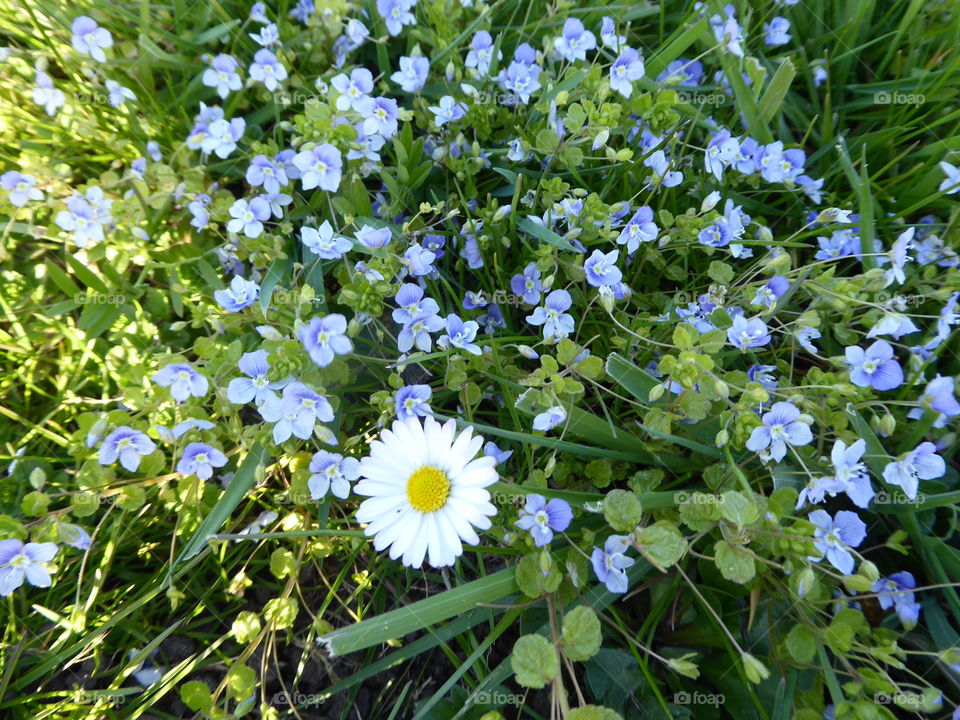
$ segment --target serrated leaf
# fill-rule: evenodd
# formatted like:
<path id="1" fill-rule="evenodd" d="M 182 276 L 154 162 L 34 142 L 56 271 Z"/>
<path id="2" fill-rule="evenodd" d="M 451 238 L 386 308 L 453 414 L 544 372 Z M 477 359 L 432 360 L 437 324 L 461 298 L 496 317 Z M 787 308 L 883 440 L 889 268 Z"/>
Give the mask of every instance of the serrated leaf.
<path id="1" fill-rule="evenodd" d="M 511 666 L 515 675 L 516 682 L 525 687 L 540 689 L 555 679 L 559 673 L 559 656 L 555 647 L 543 635 L 533 634 L 521 636 L 516 643 L 511 656 Z"/>
<path id="2" fill-rule="evenodd" d="M 725 579 L 740 584 L 744 584 L 750 581 L 756 574 L 755 561 L 749 554 L 740 550 L 726 541 L 720 540 L 714 546 L 715 564 Z"/>
<path id="3" fill-rule="evenodd" d="M 601 632 L 600 621 L 592 608 L 580 604 L 564 617 L 562 629 L 562 647 L 563 653 L 569 660 L 582 662 L 590 659 L 599 651 L 601 643 Z"/>
<path id="4" fill-rule="evenodd" d="M 638 530 L 635 536 L 636 542 L 643 556 L 653 565 L 659 569 L 664 570 L 673 565 L 683 556 L 687 548 L 687 542 L 675 525 L 665 520 L 661 520 L 647 527 Z"/>

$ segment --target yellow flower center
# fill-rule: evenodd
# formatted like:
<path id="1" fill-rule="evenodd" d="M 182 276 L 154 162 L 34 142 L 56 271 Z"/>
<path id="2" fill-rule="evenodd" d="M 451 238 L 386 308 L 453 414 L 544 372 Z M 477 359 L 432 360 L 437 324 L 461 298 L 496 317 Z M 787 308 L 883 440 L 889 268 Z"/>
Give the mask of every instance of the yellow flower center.
<path id="1" fill-rule="evenodd" d="M 448 497 L 450 489 L 450 482 L 445 473 L 436 467 L 424 466 L 415 471 L 407 481 L 407 496 L 412 507 L 421 512 L 425 513 L 434 512 L 444 506 Z"/>

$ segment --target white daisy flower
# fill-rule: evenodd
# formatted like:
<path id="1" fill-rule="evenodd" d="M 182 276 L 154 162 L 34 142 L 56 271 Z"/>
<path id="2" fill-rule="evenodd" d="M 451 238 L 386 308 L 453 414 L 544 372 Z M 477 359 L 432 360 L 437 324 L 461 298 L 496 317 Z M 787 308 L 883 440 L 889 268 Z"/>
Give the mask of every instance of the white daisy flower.
<path id="1" fill-rule="evenodd" d="M 497 508 L 490 503 L 490 494 L 485 488 L 498 480 L 494 458 L 485 456 L 475 459 L 483 444 L 483 439 L 468 428 L 455 437 L 455 423 L 452 419 L 442 426 L 431 417 L 426 417 L 423 426 L 417 416 L 394 422 L 390 430 L 383 430 L 379 439 L 371 443 L 369 456 L 362 459 L 359 470 L 361 479 L 354 487 L 355 494 L 368 497 L 357 510 L 358 522 L 367 523 L 364 533 L 373 539 L 374 548 L 379 552 L 389 547 L 392 560 L 402 557 L 402 564 L 419 568 L 426 554 L 432 567 L 450 566 L 463 551 L 462 543 L 479 544 L 479 538 L 474 528 L 489 529 Z"/>

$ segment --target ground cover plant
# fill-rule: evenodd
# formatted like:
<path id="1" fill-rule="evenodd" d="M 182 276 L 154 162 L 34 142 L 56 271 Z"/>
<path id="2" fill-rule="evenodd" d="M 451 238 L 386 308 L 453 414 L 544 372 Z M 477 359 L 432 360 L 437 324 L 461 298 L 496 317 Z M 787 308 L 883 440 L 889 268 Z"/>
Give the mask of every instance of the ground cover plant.
<path id="1" fill-rule="evenodd" d="M 0 208 L 4 229 L 0 244 L 0 456 L 0 716 L 16 718 L 668 718 L 960 718 L 960 629 L 957 430 L 960 150 L 960 4 L 928 0 L 612 4 L 505 0 L 345 0 L 69 3 L 0 1 Z"/>

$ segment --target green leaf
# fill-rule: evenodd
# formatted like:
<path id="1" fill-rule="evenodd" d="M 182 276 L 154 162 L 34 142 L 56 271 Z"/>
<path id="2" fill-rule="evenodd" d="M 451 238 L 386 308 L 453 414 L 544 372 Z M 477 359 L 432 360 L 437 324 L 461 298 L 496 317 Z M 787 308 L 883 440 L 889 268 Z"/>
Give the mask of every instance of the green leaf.
<path id="1" fill-rule="evenodd" d="M 171 565 L 168 576 L 173 573 L 175 568 L 201 551 L 211 536 L 217 533 L 255 482 L 258 468 L 266 462 L 269 453 L 258 442 L 252 448 L 237 470 L 228 487 L 211 511 L 204 519 L 182 551 L 176 561 Z"/>
<path id="2" fill-rule="evenodd" d="M 475 607 L 479 603 L 494 603 L 517 591 L 516 572 L 515 568 L 509 568 L 397 609 L 364 620 L 360 622 L 334 631 L 319 638 L 332 658 L 337 656 L 374 646 L 419 630 L 423 630 Z"/>
<path id="3" fill-rule="evenodd" d="M 605 496 L 603 510 L 605 519 L 612 528 L 620 532 L 632 532 L 642 520 L 642 507 L 638 496 L 633 492 L 620 489 L 613 489 Z"/>
<path id="4" fill-rule="evenodd" d="M 801 664 L 807 664 L 811 663 L 816 654 L 816 638 L 807 628 L 802 625 L 795 625 L 788 634 L 785 640 L 785 646 L 792 659 Z"/>
<path id="5" fill-rule="evenodd" d="M 213 706 L 213 700 L 212 695 L 208 686 L 205 682 L 199 681 L 191 681 L 184 684 L 180 689 L 180 696 L 182 701 L 192 710 L 198 712 L 211 713 Z"/>
<path id="6" fill-rule="evenodd" d="M 790 58 L 786 58 L 780 64 L 769 83 L 760 101 L 760 115 L 765 122 L 773 123 L 783 104 L 792 81 L 796 74 L 796 70 Z"/>
<path id="7" fill-rule="evenodd" d="M 560 660 L 556 649 L 544 636 L 537 634 L 523 635 L 515 644 L 511 657 L 511 666 L 515 675 L 516 682 L 525 687 L 540 689 L 552 681 L 558 676 L 560 668 Z"/>
<path id="8" fill-rule="evenodd" d="M 532 598 L 539 598 L 545 593 L 553 592 L 557 590 L 562 579 L 562 572 L 556 567 L 549 568 L 546 575 L 541 563 L 541 554 L 533 553 L 522 557 L 516 568 L 516 584 L 524 594 Z"/>
<path id="9" fill-rule="evenodd" d="M 661 520 L 636 532 L 635 539 L 640 551 L 647 560 L 658 569 L 663 570 L 675 564 L 683 555 L 687 548 L 687 542 L 675 525 L 666 520 Z"/>
<path id="10" fill-rule="evenodd" d="M 231 629 L 231 633 L 236 640 L 241 643 L 247 643 L 251 642 L 257 637 L 261 630 L 261 622 L 259 616 L 253 611 L 246 610 L 240 612 L 232 624 Z"/>
<path id="11" fill-rule="evenodd" d="M 725 579 L 740 584 L 744 584 L 750 581 L 756 574 L 755 561 L 750 555 L 738 549 L 726 541 L 720 540 L 714 544 L 715 564 Z"/>
<path id="12" fill-rule="evenodd" d="M 559 248 L 573 252 L 577 251 L 568 241 L 552 230 L 543 226 L 537 224 L 526 218 L 521 218 L 516 221 L 516 226 L 521 230 L 528 233 L 549 244 Z"/>
<path id="13" fill-rule="evenodd" d="M 599 619 L 593 609 L 584 605 L 579 605 L 564 617 L 562 629 L 562 653 L 571 661 L 586 661 L 596 655 L 600 648 L 601 642 L 601 628 Z"/>
<path id="14" fill-rule="evenodd" d="M 755 501 L 738 491 L 731 490 L 724 492 L 721 496 L 719 507 L 722 517 L 741 527 L 749 525 L 756 521 L 759 517 L 759 510 Z"/>
<path id="15" fill-rule="evenodd" d="M 280 629 L 284 629 L 292 627 L 299 610 L 297 599 L 290 597 L 284 598 L 274 598 L 268 601 L 264 606 L 264 618 L 269 622 L 273 622 L 276 628 Z"/>
<path id="16" fill-rule="evenodd" d="M 618 712 L 606 707 L 589 704 L 571 710 L 566 715 L 566 720 L 624 720 Z"/>
<path id="17" fill-rule="evenodd" d="M 759 660 L 748 653 L 744 653 L 741 658 L 743 663 L 746 676 L 751 683 L 758 684 L 770 677 L 770 670 Z"/>
<path id="18" fill-rule="evenodd" d="M 231 697 L 236 701 L 241 701 L 246 699 L 254 693 L 257 685 L 257 673 L 251 668 L 244 665 L 233 665 L 227 673 L 226 678 L 226 683 Z"/>

